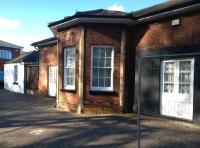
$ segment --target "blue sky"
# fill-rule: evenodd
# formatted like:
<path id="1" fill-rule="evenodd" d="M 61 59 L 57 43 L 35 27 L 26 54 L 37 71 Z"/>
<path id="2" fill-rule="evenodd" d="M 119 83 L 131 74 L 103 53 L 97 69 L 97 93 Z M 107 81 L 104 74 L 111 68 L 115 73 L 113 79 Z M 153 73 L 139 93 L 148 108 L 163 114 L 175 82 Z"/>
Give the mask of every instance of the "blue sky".
<path id="1" fill-rule="evenodd" d="M 58 20 L 64 18 L 62 17 L 73 15 L 76 11 L 83 11 L 103 8 L 104 9 L 108 9 L 123 10 L 127 12 L 134 11 L 166 1 L 167 0 L 3 0 L 1 1 L 0 20 L 0 40 L 8 41 L 15 44 L 20 45 L 25 47 L 24 51 L 33 50 L 32 46 L 28 46 L 33 42 L 36 41 L 53 36 L 53 35 L 47 26 L 49 22 Z"/>

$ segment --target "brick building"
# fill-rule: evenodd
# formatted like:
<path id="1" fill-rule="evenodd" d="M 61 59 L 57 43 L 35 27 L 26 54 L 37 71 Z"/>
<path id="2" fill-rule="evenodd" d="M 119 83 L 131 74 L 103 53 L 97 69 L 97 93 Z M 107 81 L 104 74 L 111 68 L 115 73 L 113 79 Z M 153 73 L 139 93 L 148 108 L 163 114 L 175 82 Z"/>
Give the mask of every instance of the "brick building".
<path id="1" fill-rule="evenodd" d="M 3 83 L 4 77 L 4 63 L 5 63 L 10 60 L 20 55 L 20 50 L 24 48 L 23 47 L 16 45 L 0 40 L 0 81 L 3 85 L 2 81 Z"/>
<path id="2" fill-rule="evenodd" d="M 105 10 L 101 9 L 97 10 L 82 12 L 76 12 L 74 15 L 55 22 L 50 23 L 48 26 L 56 37 L 33 43 L 32 45 L 39 48 L 40 53 L 39 80 L 39 86 L 41 93 L 48 94 L 52 92 L 57 99 L 57 107 L 72 112 L 102 113 L 119 112 L 127 112 L 132 111 L 133 105 L 135 111 L 137 110 L 138 88 L 138 69 L 139 61 L 141 61 L 141 94 L 140 99 L 141 107 L 141 111 L 146 114 L 160 115 L 174 117 L 191 120 L 199 120 L 200 113 L 199 92 L 200 81 L 198 77 L 199 72 L 200 40 L 199 38 L 200 34 L 200 3 L 195 0 L 171 1 L 130 13 Z"/>

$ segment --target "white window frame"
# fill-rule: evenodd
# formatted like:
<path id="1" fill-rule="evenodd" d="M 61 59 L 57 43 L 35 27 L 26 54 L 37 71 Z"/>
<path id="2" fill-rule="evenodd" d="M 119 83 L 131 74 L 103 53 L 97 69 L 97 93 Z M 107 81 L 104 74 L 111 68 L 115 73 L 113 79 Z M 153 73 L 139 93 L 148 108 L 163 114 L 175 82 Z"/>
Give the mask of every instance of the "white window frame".
<path id="1" fill-rule="evenodd" d="M 184 94 L 179 93 L 179 75 L 180 77 L 179 73 L 179 69 L 180 71 L 179 66 L 181 65 L 179 65 L 181 61 L 191 61 L 191 66 L 195 66 L 194 65 L 194 58 L 183 58 L 179 59 L 165 60 L 162 61 L 161 79 L 162 81 L 161 85 L 162 83 L 161 90 L 161 94 L 163 93 L 165 94 L 184 95 Z M 164 92 L 164 64 L 167 62 L 175 62 L 174 80 L 174 92 L 172 93 Z M 190 92 L 189 94 L 193 94 L 194 73 L 193 71 L 195 70 L 192 70 L 191 73 L 191 77 Z M 178 68 L 178 69 L 175 68 L 179 67 Z M 195 67 L 191 67 L 193 68 Z"/>
<path id="2" fill-rule="evenodd" d="M 114 67 L 114 50 L 113 46 L 103 45 L 95 45 L 91 46 L 91 62 L 90 75 L 91 73 L 90 80 L 90 89 L 93 91 L 103 91 L 112 92 L 113 90 L 113 83 Z M 111 56 L 111 86 L 109 87 L 94 87 L 92 86 L 93 80 L 93 50 L 95 47 L 98 48 L 110 48 L 112 49 Z"/>
<path id="3" fill-rule="evenodd" d="M 69 90 L 75 90 L 76 80 L 76 47 L 71 47 L 67 48 L 64 48 L 64 62 L 63 60 L 64 64 L 64 89 Z M 75 53 L 75 58 L 74 56 L 75 60 L 74 59 L 75 63 L 74 68 L 75 69 L 74 74 L 74 85 L 67 85 L 67 81 L 66 66 L 66 53 L 68 49 L 74 49 Z"/>

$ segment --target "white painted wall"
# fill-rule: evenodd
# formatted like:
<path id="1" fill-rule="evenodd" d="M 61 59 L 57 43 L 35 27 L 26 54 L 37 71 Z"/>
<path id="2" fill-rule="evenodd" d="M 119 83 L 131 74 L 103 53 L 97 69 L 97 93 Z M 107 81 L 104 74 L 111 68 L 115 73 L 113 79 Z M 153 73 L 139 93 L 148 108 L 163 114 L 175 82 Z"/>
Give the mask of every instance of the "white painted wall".
<path id="1" fill-rule="evenodd" d="M 4 88 L 11 91 L 20 93 L 24 93 L 24 63 L 12 63 L 10 64 L 4 64 Z M 18 65 L 18 84 L 13 84 L 14 82 L 14 66 L 17 65 Z"/>

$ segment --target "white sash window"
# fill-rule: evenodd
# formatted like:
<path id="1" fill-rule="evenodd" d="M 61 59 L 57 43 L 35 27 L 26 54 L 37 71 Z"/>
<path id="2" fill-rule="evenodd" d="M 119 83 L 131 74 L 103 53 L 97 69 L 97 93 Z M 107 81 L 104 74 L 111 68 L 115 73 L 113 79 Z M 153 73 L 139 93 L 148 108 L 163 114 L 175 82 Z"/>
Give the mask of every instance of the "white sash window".
<path id="1" fill-rule="evenodd" d="M 108 46 L 94 46 L 92 47 L 91 58 L 91 90 L 109 91 L 112 91 L 113 89 L 113 63 L 114 51 L 112 47 Z"/>
<path id="2" fill-rule="evenodd" d="M 76 71 L 75 73 L 76 57 L 76 49 L 74 48 L 68 48 L 64 49 L 64 89 L 75 90 L 75 75 Z"/>

